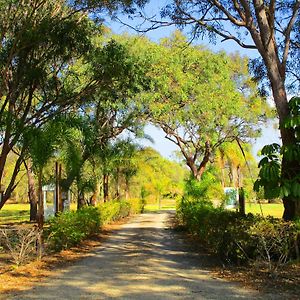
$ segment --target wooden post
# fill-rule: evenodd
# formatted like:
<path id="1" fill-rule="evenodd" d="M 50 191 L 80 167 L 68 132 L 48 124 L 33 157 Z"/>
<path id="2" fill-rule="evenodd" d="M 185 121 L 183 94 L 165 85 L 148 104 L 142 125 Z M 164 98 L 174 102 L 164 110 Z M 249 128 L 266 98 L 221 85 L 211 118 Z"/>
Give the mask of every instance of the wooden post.
<path id="1" fill-rule="evenodd" d="M 55 186 L 55 215 L 57 215 L 59 211 L 59 193 L 60 195 L 59 190 L 59 171 L 58 162 L 56 162 L 55 165 L 55 181 L 56 179 Z"/>
<path id="2" fill-rule="evenodd" d="M 238 166 L 237 169 L 237 176 L 238 192 L 239 212 L 241 215 L 245 215 L 245 195 L 244 190 L 242 184 L 242 178 L 240 166 Z"/>
<path id="3" fill-rule="evenodd" d="M 43 241 L 42 237 L 44 221 L 44 203 L 43 199 L 42 182 L 42 167 L 39 171 L 38 178 L 38 229 L 39 235 L 37 241 L 37 253 L 38 259 L 41 259 L 42 257 L 42 253 Z"/>
<path id="4" fill-rule="evenodd" d="M 58 177 L 58 194 L 59 210 L 61 212 L 63 212 L 63 203 L 61 195 L 62 194 L 61 191 L 61 186 L 60 186 L 62 171 L 62 166 L 63 165 L 59 164 Z"/>

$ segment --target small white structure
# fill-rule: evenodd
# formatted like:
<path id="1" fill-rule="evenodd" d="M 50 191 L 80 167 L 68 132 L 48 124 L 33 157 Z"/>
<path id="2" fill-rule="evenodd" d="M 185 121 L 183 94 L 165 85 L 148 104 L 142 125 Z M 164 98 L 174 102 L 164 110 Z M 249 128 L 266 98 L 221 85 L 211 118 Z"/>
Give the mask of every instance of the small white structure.
<path id="1" fill-rule="evenodd" d="M 226 187 L 224 188 L 225 198 L 225 208 L 228 209 L 234 209 L 238 207 L 239 194 L 238 189 L 239 188 L 231 187 Z"/>
<path id="2" fill-rule="evenodd" d="M 56 211 L 57 211 L 56 206 L 56 188 L 54 184 L 50 184 L 52 185 L 46 185 L 42 187 L 43 194 L 44 210 L 44 216 L 45 220 L 47 220 L 51 217 L 54 216 Z M 63 211 L 70 210 L 70 204 L 71 196 L 70 189 L 67 193 L 67 195 L 62 195 L 62 199 L 64 199 L 63 204 Z M 48 205 L 47 203 L 47 199 L 48 193 L 49 192 L 53 193 L 52 205 Z"/>
<path id="3" fill-rule="evenodd" d="M 56 196 L 56 192 L 55 185 L 46 185 L 42 187 L 43 194 L 44 210 L 44 216 L 45 220 L 47 220 L 51 217 L 55 215 L 56 207 L 56 200 L 55 202 Z M 48 205 L 47 202 L 47 196 L 48 192 L 52 192 L 53 194 L 53 202 L 52 200 L 53 205 Z"/>

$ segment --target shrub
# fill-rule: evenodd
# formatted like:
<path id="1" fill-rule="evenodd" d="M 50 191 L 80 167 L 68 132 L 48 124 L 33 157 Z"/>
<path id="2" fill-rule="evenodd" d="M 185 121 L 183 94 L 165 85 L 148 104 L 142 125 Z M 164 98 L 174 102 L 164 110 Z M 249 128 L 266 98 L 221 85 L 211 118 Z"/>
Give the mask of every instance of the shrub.
<path id="1" fill-rule="evenodd" d="M 130 214 L 138 214 L 143 212 L 144 210 L 145 203 L 145 199 L 142 198 L 140 199 L 135 198 L 133 199 L 126 200 L 129 202 L 130 206 Z"/>
<path id="2" fill-rule="evenodd" d="M 59 250 L 68 248 L 77 244 L 85 238 L 92 235 L 99 231 L 101 223 L 100 211 L 94 207 L 85 207 L 75 212 L 66 212 L 59 215 L 49 220 L 49 226 L 46 232 L 48 239 L 48 245 L 51 249 L 55 250 Z"/>
<path id="3" fill-rule="evenodd" d="M 236 263 L 245 263 L 253 260 L 266 262 L 270 268 L 284 263 L 299 256 L 299 225 L 270 217 L 266 218 L 250 214 L 243 216 L 236 212 L 223 210 L 222 208 L 215 208 L 202 202 L 182 200 L 176 212 L 180 223 L 186 227 L 190 232 L 198 236 L 202 243 L 208 247 L 213 252 L 217 254 L 224 260 Z"/>
<path id="4" fill-rule="evenodd" d="M 218 199 L 218 202 L 222 202 L 222 197 L 220 200 L 220 195 L 224 194 L 223 188 L 216 178 L 215 171 L 211 166 L 203 175 L 201 181 L 195 179 L 191 177 L 185 182 L 184 197 L 190 199 L 199 201 L 200 200 L 207 203 Z"/>
<path id="5" fill-rule="evenodd" d="M 97 208 L 89 206 L 81 209 L 75 212 L 65 212 L 49 220 L 49 226 L 45 233 L 48 237 L 48 247 L 53 250 L 57 250 L 66 249 L 77 244 L 86 238 L 98 232 L 102 224 L 103 225 L 121 219 L 135 213 L 139 213 L 141 209 L 140 200 L 136 199 L 135 200 L 125 201 L 124 200 L 118 201 L 117 200 L 108 202 L 103 204 Z"/>
<path id="6" fill-rule="evenodd" d="M 100 209 L 101 217 L 103 224 L 106 224 L 121 219 L 130 215 L 131 207 L 130 203 L 126 201 L 122 200 L 113 200 L 115 201 L 110 201 L 101 205 L 99 209 Z"/>

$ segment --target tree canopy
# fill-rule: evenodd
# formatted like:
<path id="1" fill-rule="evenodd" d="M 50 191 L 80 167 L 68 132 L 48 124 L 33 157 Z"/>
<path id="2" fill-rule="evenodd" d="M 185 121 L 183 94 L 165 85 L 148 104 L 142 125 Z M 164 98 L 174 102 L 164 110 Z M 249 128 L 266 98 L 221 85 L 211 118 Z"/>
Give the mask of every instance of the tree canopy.
<path id="1" fill-rule="evenodd" d="M 135 52 L 139 53 L 135 55 L 144 56 L 147 66 L 146 75 L 152 78 L 149 90 L 142 94 L 143 111 L 146 119 L 156 125 L 161 127 L 165 133 L 167 138 L 178 146 L 187 164 L 195 178 L 200 179 L 208 162 L 212 160 L 217 148 L 225 142 L 232 142 L 236 140 L 246 141 L 259 134 L 259 127 L 268 113 L 269 109 L 264 99 L 259 96 L 255 83 L 247 71 L 247 60 L 236 55 L 230 57 L 224 53 L 214 53 L 200 46 L 190 46 L 182 34 L 175 32 L 171 38 L 162 39 L 159 45 L 144 39 L 127 40 L 127 45 Z"/>

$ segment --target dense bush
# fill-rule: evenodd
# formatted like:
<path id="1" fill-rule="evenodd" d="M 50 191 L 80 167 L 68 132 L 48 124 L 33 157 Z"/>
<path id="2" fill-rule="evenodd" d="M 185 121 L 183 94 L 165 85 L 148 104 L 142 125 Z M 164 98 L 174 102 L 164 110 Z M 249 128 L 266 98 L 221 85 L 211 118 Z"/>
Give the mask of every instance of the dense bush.
<path id="1" fill-rule="evenodd" d="M 130 214 L 138 214 L 143 212 L 144 211 L 145 203 L 145 199 L 141 198 L 136 198 L 127 200 L 129 202 L 130 206 Z"/>
<path id="2" fill-rule="evenodd" d="M 285 222 L 282 220 L 270 217 L 266 218 L 250 214 L 243 216 L 236 212 L 224 210 L 220 208 L 215 208 L 202 202 L 182 200 L 177 209 L 177 216 L 180 222 L 192 233 L 198 236 L 201 242 L 224 260 L 237 263 L 243 263 L 255 260 L 267 262 L 270 266 L 279 265 L 284 263 L 299 256 L 299 240 L 300 228 L 299 224 L 291 222 Z"/>
<path id="3" fill-rule="evenodd" d="M 60 214 L 60 215 L 49 220 L 49 226 L 46 231 L 49 249 L 57 250 L 66 249 L 77 244 L 84 239 L 96 233 L 100 230 L 101 225 L 109 223 L 137 213 L 141 212 L 141 202 L 137 199 L 133 200 L 125 201 L 124 200 L 118 201 L 110 201 L 97 208 L 89 206 L 81 209 L 75 212 L 67 212 Z"/>
<path id="4" fill-rule="evenodd" d="M 48 238 L 48 245 L 51 249 L 58 250 L 65 249 L 77 244 L 85 238 L 99 231 L 101 224 L 101 215 L 99 209 L 92 207 L 85 207 L 75 212 L 66 212 L 52 218 L 49 222 L 49 226 L 46 231 Z"/>
<path id="5" fill-rule="evenodd" d="M 105 203 L 100 206 L 101 219 L 104 225 L 105 224 L 110 223 L 110 222 L 115 221 L 128 216 L 130 215 L 131 207 L 130 203 L 126 201 L 120 200 L 122 201 L 116 200 L 112 201 L 110 201 Z"/>
<path id="6" fill-rule="evenodd" d="M 143 210 L 143 205 L 139 199 L 131 199 L 129 200 L 118 200 L 110 201 L 101 205 L 99 209 L 100 209 L 102 223 L 105 224 L 121 219 L 130 215 L 139 213 Z"/>
<path id="7" fill-rule="evenodd" d="M 210 202 L 216 199 L 220 200 L 222 200 L 218 202 L 222 202 L 223 199 L 220 199 L 220 195 L 224 195 L 224 191 L 222 186 L 220 182 L 216 179 L 216 174 L 215 176 L 214 171 L 211 167 L 208 171 L 203 174 L 201 181 L 197 180 L 193 178 L 192 177 L 187 180 L 186 179 L 184 190 L 184 197 L 187 198 L 195 200 L 200 199 L 205 202 Z"/>

